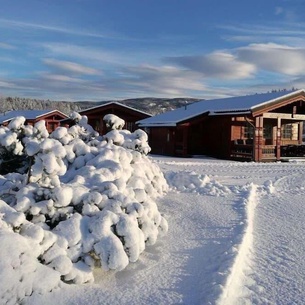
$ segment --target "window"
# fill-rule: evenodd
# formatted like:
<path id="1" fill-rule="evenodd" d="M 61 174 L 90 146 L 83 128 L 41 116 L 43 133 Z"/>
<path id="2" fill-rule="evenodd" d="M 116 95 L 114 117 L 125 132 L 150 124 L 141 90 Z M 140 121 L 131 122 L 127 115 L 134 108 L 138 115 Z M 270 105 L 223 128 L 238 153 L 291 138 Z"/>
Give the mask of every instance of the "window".
<path id="1" fill-rule="evenodd" d="M 254 135 L 254 130 L 253 126 L 249 123 L 247 122 L 245 127 L 244 125 L 244 138 L 247 139 L 253 139 Z"/>
<path id="2" fill-rule="evenodd" d="M 127 122 L 129 121 L 125 122 L 125 129 L 129 130 L 129 131 L 133 132 L 135 128 L 134 127 L 134 123 L 132 122 Z"/>
<path id="3" fill-rule="evenodd" d="M 266 139 L 272 139 L 273 130 L 273 126 L 270 124 L 266 123 L 263 130 L 263 137 Z"/>
<path id="4" fill-rule="evenodd" d="M 282 126 L 282 138 L 285 139 L 292 139 L 292 124 L 286 124 Z"/>

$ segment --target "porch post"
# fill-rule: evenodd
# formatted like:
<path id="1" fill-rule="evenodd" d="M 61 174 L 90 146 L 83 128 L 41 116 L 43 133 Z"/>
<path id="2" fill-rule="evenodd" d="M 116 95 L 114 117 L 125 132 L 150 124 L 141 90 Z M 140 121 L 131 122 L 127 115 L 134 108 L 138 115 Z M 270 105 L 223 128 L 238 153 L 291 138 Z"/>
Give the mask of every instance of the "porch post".
<path id="1" fill-rule="evenodd" d="M 263 118 L 262 116 L 260 117 L 256 117 L 255 120 L 255 125 L 254 144 L 254 161 L 257 162 L 261 161 L 262 159 L 262 153 L 263 135 Z"/>
<path id="2" fill-rule="evenodd" d="M 303 122 L 299 122 L 298 127 L 299 128 L 298 131 L 298 144 L 302 144 L 303 140 L 302 138 L 303 136 Z"/>
<path id="3" fill-rule="evenodd" d="M 278 117 L 277 119 L 277 123 L 276 138 L 276 160 L 279 161 L 281 156 L 281 118 Z"/>

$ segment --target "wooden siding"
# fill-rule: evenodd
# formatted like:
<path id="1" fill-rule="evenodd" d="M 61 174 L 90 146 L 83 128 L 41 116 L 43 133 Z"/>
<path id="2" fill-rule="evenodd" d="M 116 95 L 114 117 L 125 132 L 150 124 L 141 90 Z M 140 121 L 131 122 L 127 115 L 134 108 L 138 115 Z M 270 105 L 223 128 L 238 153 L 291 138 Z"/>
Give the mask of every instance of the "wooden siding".
<path id="1" fill-rule="evenodd" d="M 152 149 L 151 153 L 156 154 L 166 155 L 170 155 L 172 156 L 177 155 L 177 152 L 175 152 L 175 144 L 176 128 L 149 128 L 147 131 L 149 138 L 149 145 L 150 145 Z"/>
<path id="2" fill-rule="evenodd" d="M 216 117 L 210 117 L 205 123 L 203 137 L 203 154 L 220 158 L 228 159 L 230 157 L 230 153 L 231 123 L 231 117 L 224 116 Z"/>

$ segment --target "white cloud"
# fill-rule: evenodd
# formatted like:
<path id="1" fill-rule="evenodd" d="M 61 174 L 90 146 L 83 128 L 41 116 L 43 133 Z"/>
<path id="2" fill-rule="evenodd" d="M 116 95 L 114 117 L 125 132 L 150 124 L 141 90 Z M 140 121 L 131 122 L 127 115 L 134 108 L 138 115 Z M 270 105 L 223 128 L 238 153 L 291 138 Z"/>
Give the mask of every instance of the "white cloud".
<path id="1" fill-rule="evenodd" d="M 266 44 L 251 44 L 247 47 L 239 48 L 237 51 L 237 56 L 240 60 L 251 63 L 255 65 L 260 69 L 294 76 L 299 75 L 305 75 L 305 48 L 295 48 L 284 45 L 282 45 L 271 43 Z"/>
<path id="2" fill-rule="evenodd" d="M 68 61 L 63 61 L 47 58 L 43 60 L 45 64 L 54 69 L 63 73 L 75 74 L 86 75 L 97 75 L 101 73 L 97 70 L 93 68 L 89 67 L 76 63 Z"/>
<path id="3" fill-rule="evenodd" d="M 181 69 L 171 66 L 154 66 L 146 64 L 124 68 L 121 77 L 115 80 L 115 86 L 119 86 L 121 89 L 125 87 L 129 92 L 139 92 L 142 96 L 148 94 L 158 96 L 179 96 L 192 95 L 191 92 L 197 91 L 197 94 L 203 92 L 206 88 L 202 82 L 199 74 L 195 72 L 181 70 Z"/>
<path id="4" fill-rule="evenodd" d="M 100 48 L 96 48 L 87 46 L 80 46 L 75 44 L 55 43 L 47 43 L 42 45 L 46 52 L 54 56 L 63 56 L 71 58 L 75 58 L 96 63 L 104 63 L 121 64 L 126 61 L 126 53 L 122 55 L 118 55 L 117 52 L 106 51 Z"/>
<path id="5" fill-rule="evenodd" d="M 13 46 L 13 45 L 1 42 L 0 43 L 0 49 L 11 50 L 16 48 Z"/>
<path id="6" fill-rule="evenodd" d="M 0 87 L 7 88 L 14 88 L 15 86 L 12 82 L 6 81 L 1 81 L 0 79 Z"/>
<path id="7" fill-rule="evenodd" d="M 292 17 L 292 15 L 287 11 L 280 13 L 287 15 L 287 19 L 286 17 L 278 16 L 282 20 L 275 22 L 267 22 L 263 24 L 249 24 L 243 23 L 232 25 L 217 25 L 218 28 L 223 31 L 222 38 L 227 41 L 254 43 L 252 42 L 261 43 L 270 43 L 270 42 L 287 45 L 294 46 L 305 46 L 305 22 L 299 21 L 295 22 Z"/>
<path id="8" fill-rule="evenodd" d="M 3 19 L 5 18 L 0 18 L 0 25 L 1 27 L 17 29 L 22 30 L 27 29 L 47 31 L 63 33 L 67 34 L 85 36 L 101 38 L 107 38 L 107 35 L 99 34 L 101 33 L 90 32 L 82 30 L 77 29 L 73 29 L 66 27 L 61 27 L 42 24 L 32 23 L 13 20 Z"/>
<path id="9" fill-rule="evenodd" d="M 284 9 L 281 7 L 276 7 L 275 10 L 275 15 L 279 15 L 283 13 Z"/>
<path id="10" fill-rule="evenodd" d="M 252 77 L 256 70 L 254 65 L 245 61 L 240 60 L 233 55 L 227 52 L 218 51 L 206 55 L 196 56 L 188 56 L 167 58 L 168 61 L 184 67 L 192 71 L 200 72 L 204 77 L 209 78 L 215 78 L 232 80 L 237 79 Z"/>
<path id="11" fill-rule="evenodd" d="M 77 83 L 81 83 L 85 81 L 78 78 L 75 78 L 64 75 L 52 74 L 43 74 L 41 77 L 46 80 L 58 82 L 62 82 Z"/>

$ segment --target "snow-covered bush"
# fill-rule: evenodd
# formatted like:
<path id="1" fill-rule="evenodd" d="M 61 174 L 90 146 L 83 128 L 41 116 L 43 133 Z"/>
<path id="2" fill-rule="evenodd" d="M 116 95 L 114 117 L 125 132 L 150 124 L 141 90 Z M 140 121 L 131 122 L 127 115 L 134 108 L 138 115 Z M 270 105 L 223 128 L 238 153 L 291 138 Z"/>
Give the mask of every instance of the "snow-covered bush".
<path id="1" fill-rule="evenodd" d="M 9 123 L 7 127 L 2 125 L 0 128 L 0 174 L 6 174 L 15 171 L 22 171 L 22 168 L 26 167 L 27 163 L 26 158 L 23 153 L 23 146 L 20 140 L 24 135 L 24 130 L 23 125 L 24 127 L 25 118 L 19 117 Z"/>
<path id="2" fill-rule="evenodd" d="M 139 129 L 132 133 L 127 130 L 121 130 L 125 124 L 124 120 L 112 114 L 107 114 L 109 115 L 105 115 L 103 119 L 109 132 L 104 136 L 104 140 L 110 141 L 115 144 L 132 150 L 138 151 L 144 154 L 148 154 L 151 149 L 148 143 L 148 136 L 143 130 Z"/>
<path id="3" fill-rule="evenodd" d="M 16 298 L 21 299 L 37 290 L 41 294 L 49 289 L 54 289 L 65 283 L 83 283 L 93 281 L 92 268 L 99 266 L 106 270 L 112 269 L 122 270 L 131 262 L 136 262 L 146 245 L 154 245 L 158 236 L 167 232 L 167 222 L 158 210 L 155 199 L 166 191 L 168 187 L 165 179 L 159 168 L 145 155 L 149 150 L 146 134 L 141 130 L 131 133 L 125 130 L 113 130 L 103 137 L 99 136 L 87 122 L 87 118 L 73 114 L 77 124 L 69 128 L 59 127 L 50 135 L 46 132 L 43 122 L 31 127 L 27 126 L 21 121 L 12 121 L 13 128 L 0 129 L 1 145 L 5 142 L 6 147 L 14 147 L 15 143 L 21 143 L 19 151 L 33 162 L 29 165 L 29 173 L 22 174 L 12 173 L 0 177 L 0 222 L 0 241 L 12 240 L 0 251 L 0 260 L 5 262 L 11 259 L 7 257 L 10 251 L 15 251 L 17 266 L 14 271 L 12 285 L 20 285 L 29 270 L 36 270 L 30 279 L 31 283 L 25 282 L 26 287 L 16 292 Z M 43 271 L 45 277 L 51 276 L 51 286 L 46 288 L 40 279 Z M 23 137 L 19 139 L 13 135 L 22 129 Z M 0 289 L 18 289 L 14 287 L 7 287 L 0 282 Z M 51 269 L 49 273 L 45 272 L 45 268 Z M 4 140 L 10 136 L 12 141 Z"/>
<path id="4" fill-rule="evenodd" d="M 105 124 L 108 131 L 113 130 L 122 130 L 125 124 L 125 121 L 117 116 L 113 114 L 108 114 L 104 116 L 103 120 Z"/>
<path id="5" fill-rule="evenodd" d="M 138 129 L 132 133 L 130 131 L 126 130 L 113 130 L 107 133 L 104 137 L 108 142 L 111 141 L 115 144 L 144 154 L 148 154 L 149 153 L 151 149 L 149 145 L 148 144 L 148 137 L 146 133 L 142 130 Z"/>

